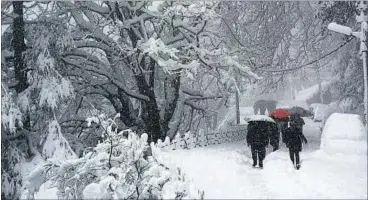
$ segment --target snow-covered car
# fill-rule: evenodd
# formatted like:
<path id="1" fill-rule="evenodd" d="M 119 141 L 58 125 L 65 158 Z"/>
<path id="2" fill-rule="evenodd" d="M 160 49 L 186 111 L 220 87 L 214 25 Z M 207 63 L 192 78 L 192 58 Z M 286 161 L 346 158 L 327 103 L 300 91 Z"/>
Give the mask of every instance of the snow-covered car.
<path id="1" fill-rule="evenodd" d="M 327 120 L 324 127 L 322 135 L 320 149 L 328 153 L 333 154 L 367 154 L 367 130 L 363 123 L 361 118 L 359 115 L 351 114 L 333 113 Z"/>

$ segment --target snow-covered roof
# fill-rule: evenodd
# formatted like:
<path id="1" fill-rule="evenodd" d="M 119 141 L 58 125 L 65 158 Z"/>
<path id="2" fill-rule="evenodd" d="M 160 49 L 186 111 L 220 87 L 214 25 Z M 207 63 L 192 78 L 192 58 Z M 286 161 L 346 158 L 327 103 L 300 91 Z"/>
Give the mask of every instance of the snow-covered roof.
<path id="1" fill-rule="evenodd" d="M 265 115 L 248 115 L 250 116 L 247 116 L 243 119 L 247 122 L 252 121 L 266 121 L 276 123 L 273 119 Z"/>

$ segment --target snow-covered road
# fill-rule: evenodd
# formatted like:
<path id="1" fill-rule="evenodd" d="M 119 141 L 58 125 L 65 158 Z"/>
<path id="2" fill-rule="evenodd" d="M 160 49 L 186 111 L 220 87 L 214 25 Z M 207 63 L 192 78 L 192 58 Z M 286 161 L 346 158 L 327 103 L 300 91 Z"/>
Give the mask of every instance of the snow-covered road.
<path id="1" fill-rule="evenodd" d="M 250 149 L 245 145 L 245 141 L 240 141 L 236 143 L 226 144 L 188 150 L 165 151 L 164 155 L 170 163 L 170 165 L 180 167 L 194 183 L 199 189 L 204 190 L 206 199 L 240 199 L 249 198 L 253 199 L 282 198 L 301 198 L 305 199 L 328 198 L 335 198 L 367 199 L 367 161 L 366 156 L 350 155 L 329 155 L 319 150 L 320 140 L 320 132 L 319 125 L 306 118 L 306 125 L 304 128 L 304 133 L 309 142 L 303 146 L 303 152 L 301 152 L 301 169 L 297 172 L 293 167 L 289 157 L 287 148 L 281 144 L 281 149 L 275 152 L 271 152 L 271 148 L 267 148 L 267 154 L 264 164 L 264 169 L 258 169 L 251 166 L 251 158 Z"/>

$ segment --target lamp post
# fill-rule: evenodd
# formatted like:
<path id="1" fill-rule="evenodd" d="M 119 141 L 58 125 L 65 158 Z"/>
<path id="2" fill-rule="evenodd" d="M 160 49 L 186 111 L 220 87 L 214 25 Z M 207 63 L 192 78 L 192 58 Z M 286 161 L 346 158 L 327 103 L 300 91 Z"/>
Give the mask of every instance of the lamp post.
<path id="1" fill-rule="evenodd" d="M 357 7 L 358 11 L 360 11 L 360 13 L 356 18 L 357 22 L 361 23 L 361 30 L 358 32 L 353 32 L 351 28 L 334 23 L 330 23 L 328 26 L 328 29 L 337 32 L 347 35 L 352 35 L 360 39 L 360 52 L 361 58 L 363 61 L 364 84 L 364 107 L 365 123 L 368 131 L 368 91 L 367 58 L 367 54 L 366 37 L 365 33 L 368 29 L 367 20 L 367 16 L 365 16 L 364 11 L 367 7 L 361 0 Z"/>

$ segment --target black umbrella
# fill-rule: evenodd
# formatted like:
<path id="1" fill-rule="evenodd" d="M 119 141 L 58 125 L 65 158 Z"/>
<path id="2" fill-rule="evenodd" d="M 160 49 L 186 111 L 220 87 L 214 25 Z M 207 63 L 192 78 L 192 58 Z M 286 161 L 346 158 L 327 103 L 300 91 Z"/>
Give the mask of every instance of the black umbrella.
<path id="1" fill-rule="evenodd" d="M 299 117 L 309 117 L 313 116 L 313 113 L 310 111 L 298 106 L 295 106 L 291 108 L 286 109 L 293 115 L 298 114 L 301 116 Z"/>

